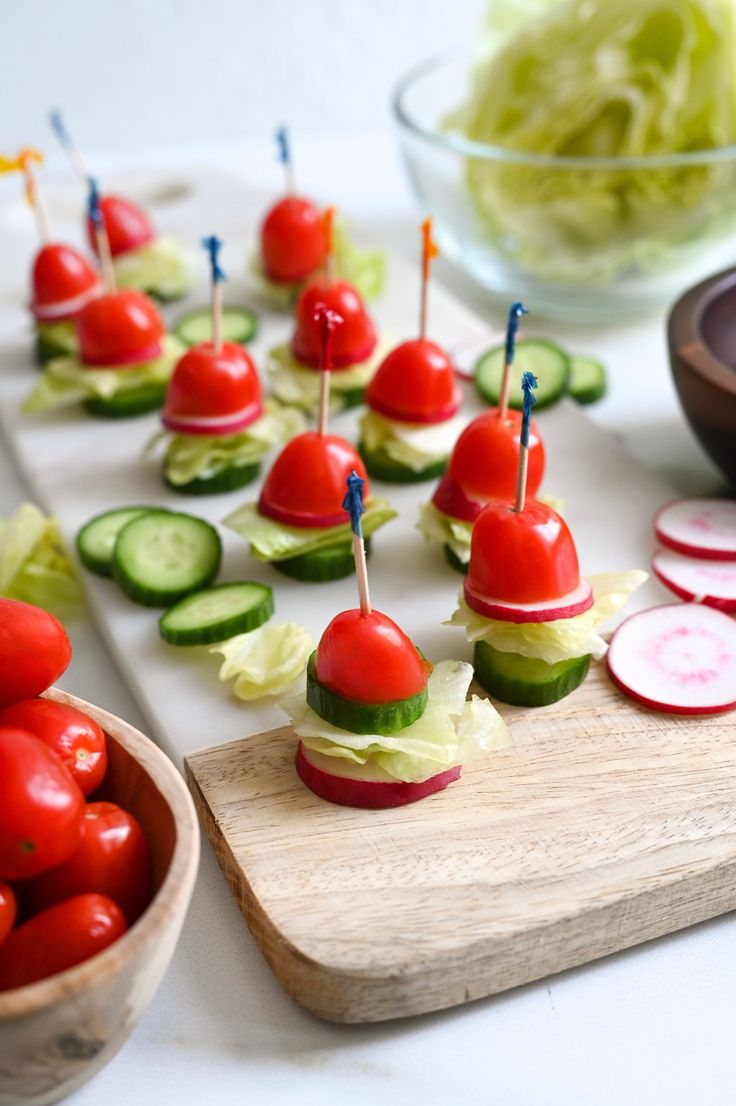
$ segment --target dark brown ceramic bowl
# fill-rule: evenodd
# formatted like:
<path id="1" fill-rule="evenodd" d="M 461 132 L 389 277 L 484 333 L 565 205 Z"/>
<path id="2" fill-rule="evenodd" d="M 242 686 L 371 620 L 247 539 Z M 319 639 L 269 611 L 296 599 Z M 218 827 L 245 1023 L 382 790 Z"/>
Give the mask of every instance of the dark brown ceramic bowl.
<path id="1" fill-rule="evenodd" d="M 671 367 L 679 398 L 688 421 L 706 451 L 732 485 L 736 488 L 736 268 L 716 275 L 690 289 L 672 307 L 668 322 L 668 342 Z"/>

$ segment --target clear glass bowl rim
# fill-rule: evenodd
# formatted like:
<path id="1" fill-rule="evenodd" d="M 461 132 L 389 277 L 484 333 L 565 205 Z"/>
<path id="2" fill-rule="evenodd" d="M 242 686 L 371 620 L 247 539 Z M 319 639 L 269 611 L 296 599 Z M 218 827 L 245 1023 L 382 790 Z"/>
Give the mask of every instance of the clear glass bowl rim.
<path id="1" fill-rule="evenodd" d="M 499 163 L 559 169 L 616 170 L 669 169 L 726 162 L 736 159 L 736 144 L 686 152 L 628 157 L 607 156 L 603 157 L 565 156 L 515 150 L 474 141 L 452 132 L 442 132 L 424 127 L 413 117 L 406 104 L 406 98 L 416 81 L 451 62 L 465 58 L 469 75 L 477 63 L 468 44 L 438 53 L 411 67 L 398 81 L 391 99 L 392 110 L 400 126 L 415 136 L 441 149 L 452 151 L 461 155 Z"/>

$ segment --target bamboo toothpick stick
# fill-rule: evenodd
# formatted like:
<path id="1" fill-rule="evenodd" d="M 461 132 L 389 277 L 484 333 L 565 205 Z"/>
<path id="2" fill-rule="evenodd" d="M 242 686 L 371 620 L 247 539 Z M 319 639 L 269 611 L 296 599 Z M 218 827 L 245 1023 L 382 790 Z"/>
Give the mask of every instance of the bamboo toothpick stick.
<path id="1" fill-rule="evenodd" d="M 370 600 L 365 549 L 361 517 L 365 510 L 363 502 L 363 493 L 365 481 L 353 470 L 346 480 L 347 490 L 343 506 L 350 516 L 352 535 L 352 543 L 359 597 L 360 610 L 363 616 L 369 615 L 372 609 Z"/>
<path id="2" fill-rule="evenodd" d="M 287 195 L 296 195 L 296 183 L 288 129 L 283 125 L 276 129 L 275 135 L 278 151 L 278 158 L 282 165 L 284 170 L 285 183 Z"/>
<path id="3" fill-rule="evenodd" d="M 102 211 L 100 205 L 99 194 L 95 177 L 88 177 L 89 192 L 88 201 L 88 209 L 90 218 L 94 227 L 95 239 L 105 291 L 109 294 L 115 293 L 117 289 L 115 274 L 109 242 Z"/>
<path id="4" fill-rule="evenodd" d="M 49 112 L 49 122 L 70 163 L 73 170 L 82 181 L 86 182 L 89 176 L 88 170 L 83 157 L 66 126 L 60 111 L 56 109 Z"/>
<path id="5" fill-rule="evenodd" d="M 345 321 L 340 314 L 327 308 L 325 304 L 319 302 L 315 309 L 314 318 L 320 328 L 320 352 L 319 361 L 320 383 L 318 423 L 318 433 L 324 436 L 327 432 L 329 413 L 330 386 L 332 365 L 332 346 L 335 329 Z"/>
<path id="6" fill-rule="evenodd" d="M 523 407 L 522 423 L 520 437 L 520 444 L 515 503 L 513 509 L 517 514 L 524 509 L 526 494 L 529 437 L 531 414 L 532 408 L 536 402 L 533 390 L 538 384 L 536 377 L 531 372 L 525 372 L 522 377 Z"/>
<path id="7" fill-rule="evenodd" d="M 419 335 L 421 339 L 426 338 L 428 305 L 428 289 L 431 260 L 439 255 L 438 248 L 432 237 L 432 218 L 427 218 L 421 223 L 422 241 L 422 273 L 420 291 Z"/>
<path id="8" fill-rule="evenodd" d="M 31 147 L 23 147 L 15 158 L 0 156 L 0 174 L 15 172 L 22 172 L 24 179 L 24 187 L 26 199 L 33 212 L 40 238 L 43 243 L 50 241 L 50 227 L 44 205 L 38 192 L 35 171 L 35 165 L 43 163 L 43 155 L 37 150 Z"/>
<path id="9" fill-rule="evenodd" d="M 522 303 L 516 302 L 511 305 L 508 318 L 505 346 L 505 357 L 498 406 L 498 412 L 499 418 L 506 418 L 507 413 L 511 371 L 514 360 L 516 347 L 516 338 L 521 316 L 529 313 Z"/>
<path id="10" fill-rule="evenodd" d="M 202 239 L 202 246 L 208 253 L 210 259 L 211 273 L 211 317 L 212 343 L 215 354 L 220 354 L 222 347 L 222 282 L 226 279 L 226 275 L 219 263 L 219 253 L 223 244 L 217 236 L 212 235 Z"/>

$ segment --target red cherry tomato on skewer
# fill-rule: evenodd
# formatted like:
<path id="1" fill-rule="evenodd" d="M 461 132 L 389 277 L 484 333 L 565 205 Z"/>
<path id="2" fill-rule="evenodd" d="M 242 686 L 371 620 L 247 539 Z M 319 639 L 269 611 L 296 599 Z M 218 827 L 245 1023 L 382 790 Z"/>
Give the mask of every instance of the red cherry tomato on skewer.
<path id="1" fill-rule="evenodd" d="M 383 703 L 411 697 L 425 689 L 431 665 L 422 659 L 413 643 L 394 621 L 375 609 L 365 616 L 357 609 L 341 612 L 329 623 L 320 640 L 315 661 L 315 674 L 318 681 L 334 693 L 357 702 L 370 703 Z"/>
<path id="2" fill-rule="evenodd" d="M 29 984 L 66 970 L 102 951 L 126 931 L 125 919 L 119 907 L 106 896 L 95 894 L 86 894 L 71 898 L 35 916 L 16 928 L 0 947 L 0 992 Z"/>
<path id="3" fill-rule="evenodd" d="M 149 218 L 139 206 L 124 198 L 116 195 L 105 195 L 100 198 L 100 206 L 110 247 L 110 254 L 114 257 L 142 246 L 156 238 L 156 232 Z M 92 221 L 88 219 L 87 228 L 90 243 L 95 253 L 97 246 L 95 230 Z"/>
<path id="4" fill-rule="evenodd" d="M 433 342 L 421 338 L 404 341 L 387 355 L 367 387 L 365 397 L 367 406 L 388 418 L 414 423 L 437 423 L 452 418 L 462 403 L 462 394 L 457 384 L 454 368 L 447 354 Z"/>
<path id="5" fill-rule="evenodd" d="M 32 298 L 31 309 L 39 321 L 60 321 L 74 317 L 88 301 L 102 292 L 102 285 L 97 270 L 79 251 L 65 244 L 49 243 L 39 250 L 35 259 L 32 274 Z"/>
<path id="6" fill-rule="evenodd" d="M 369 485 L 363 462 L 351 444 L 336 435 L 321 435 L 313 430 L 293 438 L 277 457 L 264 483 L 259 502 L 259 512 L 287 525 L 310 527 L 327 527 L 349 522 L 349 516 L 342 506 L 345 495 L 346 479 L 353 470 L 365 481 L 363 498 L 368 499 Z"/>
<path id="7" fill-rule="evenodd" d="M 217 354 L 210 342 L 191 348 L 178 362 L 168 387 L 162 418 L 164 425 L 175 432 L 189 434 L 233 434 L 245 428 L 263 414 L 262 390 L 255 365 L 247 352 L 238 344 L 225 342 Z"/>
<path id="8" fill-rule="evenodd" d="M 102 783 L 107 765 L 106 741 L 104 732 L 94 721 L 81 711 L 71 706 L 46 699 L 36 698 L 11 705 L 0 712 L 0 726 L 25 730 L 41 740 L 58 755 L 85 796 L 91 794 Z"/>
<path id="9" fill-rule="evenodd" d="M 9 883 L 0 880 L 0 945 L 4 940 L 12 929 L 17 915 L 17 904 L 15 895 Z"/>
<path id="10" fill-rule="evenodd" d="M 160 355 L 165 328 L 162 318 L 150 298 L 138 291 L 126 290 L 104 295 L 90 302 L 76 319 L 81 361 L 92 366 L 122 366 L 148 361 Z"/>
<path id="11" fill-rule="evenodd" d="M 359 294 L 355 288 L 347 282 L 319 279 L 309 284 L 302 293 L 296 305 L 296 327 L 292 342 L 292 350 L 296 358 L 305 364 L 318 369 L 320 362 L 322 324 L 316 315 L 318 306 L 323 305 L 341 316 L 343 322 L 334 332 L 331 350 L 333 370 L 344 369 L 364 361 L 373 353 L 377 340 L 375 328 Z"/>
<path id="12" fill-rule="evenodd" d="M 327 252 L 327 244 L 321 212 L 309 200 L 295 196 L 287 196 L 272 207 L 265 217 L 261 227 L 261 249 L 265 273 L 272 281 L 289 284 L 304 281 L 324 265 Z"/>
<path id="13" fill-rule="evenodd" d="M 37 696 L 50 687 L 66 669 L 71 659 L 71 643 L 61 623 L 49 613 L 35 606 L 15 600 L 0 597 L 0 708 L 19 701 Z"/>

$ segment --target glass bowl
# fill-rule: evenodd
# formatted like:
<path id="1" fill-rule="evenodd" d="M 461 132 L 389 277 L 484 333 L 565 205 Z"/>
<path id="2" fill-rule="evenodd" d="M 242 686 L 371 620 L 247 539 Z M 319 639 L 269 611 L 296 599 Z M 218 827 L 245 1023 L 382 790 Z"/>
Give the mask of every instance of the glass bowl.
<path id="1" fill-rule="evenodd" d="M 392 101 L 404 160 L 421 211 L 434 215 L 436 235 L 443 251 L 481 285 L 505 300 L 523 298 L 536 313 L 574 321 L 616 322 L 662 309 L 693 282 L 736 261 L 736 146 L 649 157 L 574 157 L 526 153 L 472 141 L 445 126 L 444 120 L 469 98 L 475 61 L 469 48 L 437 56 L 411 69 L 398 84 Z"/>

